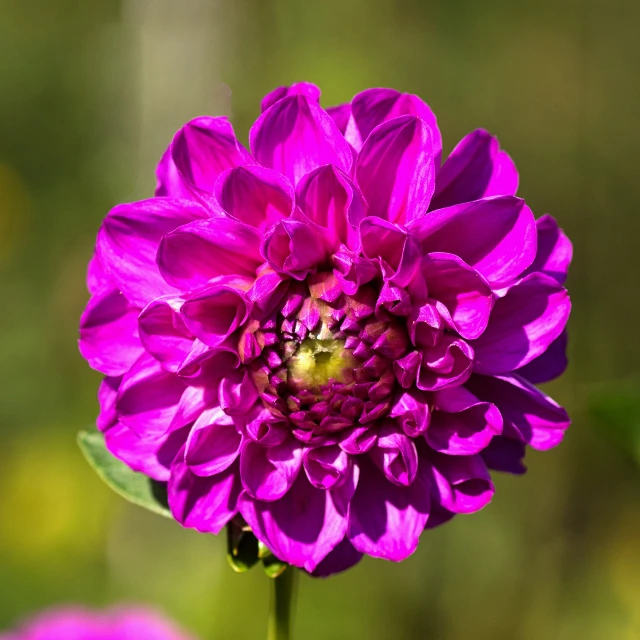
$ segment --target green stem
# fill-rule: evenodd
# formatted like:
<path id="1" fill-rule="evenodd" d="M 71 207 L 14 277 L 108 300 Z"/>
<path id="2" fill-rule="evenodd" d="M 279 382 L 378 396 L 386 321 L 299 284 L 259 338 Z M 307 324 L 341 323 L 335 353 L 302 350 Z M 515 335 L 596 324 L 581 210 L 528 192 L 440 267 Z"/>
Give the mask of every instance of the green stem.
<path id="1" fill-rule="evenodd" d="M 291 640 L 291 619 L 297 583 L 297 570 L 293 567 L 288 567 L 281 575 L 272 580 L 274 586 L 273 587 L 270 610 L 267 640 Z"/>

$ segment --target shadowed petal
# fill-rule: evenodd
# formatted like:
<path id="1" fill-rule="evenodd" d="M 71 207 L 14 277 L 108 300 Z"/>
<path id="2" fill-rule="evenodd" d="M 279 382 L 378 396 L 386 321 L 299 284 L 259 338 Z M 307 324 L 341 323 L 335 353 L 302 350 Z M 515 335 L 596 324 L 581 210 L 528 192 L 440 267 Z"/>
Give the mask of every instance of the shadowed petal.
<path id="1" fill-rule="evenodd" d="M 568 333 L 566 327 L 557 339 L 553 341 L 543 354 L 534 359 L 524 366 L 514 372 L 526 379 L 530 382 L 536 384 L 547 382 L 560 376 L 566 369 L 568 365 L 568 361 L 566 352 L 568 339 Z"/>
<path id="2" fill-rule="evenodd" d="M 422 350 L 421 362 L 416 385 L 419 389 L 426 391 L 434 391 L 463 384 L 471 374 L 474 356 L 473 348 L 463 340 L 449 334 L 444 334 L 436 346 Z"/>
<path id="3" fill-rule="evenodd" d="M 410 228 L 421 248 L 423 253 L 440 252 L 455 254 L 485 277 L 493 288 L 500 288 L 509 284 L 531 265 L 536 254 L 537 234 L 533 214 L 521 199 L 509 196 L 480 199 L 479 200 L 433 211 L 414 222 Z"/>
<path id="4" fill-rule="evenodd" d="M 564 284 L 572 258 L 573 250 L 572 243 L 558 226 L 554 218 L 548 214 L 543 216 L 536 221 L 538 236 L 538 248 L 534 262 L 527 270 L 524 275 L 535 272 L 541 272 L 557 280 L 560 284 Z"/>
<path id="5" fill-rule="evenodd" d="M 433 210 L 496 195 L 515 195 L 518 185 L 518 173 L 512 160 L 505 152 L 500 150 L 498 140 L 486 131 L 478 129 L 465 136 L 453 150 L 441 168 L 436 181 L 436 189 L 430 206 Z"/>
<path id="6" fill-rule="evenodd" d="M 345 537 L 318 565 L 312 574 L 315 577 L 326 577 L 350 568 L 359 562 L 362 558 L 363 554 L 357 551 L 349 541 L 347 537 Z"/>
<path id="7" fill-rule="evenodd" d="M 534 273 L 524 278 L 508 290 L 505 296 L 497 300 L 492 311 L 489 325 L 483 334 L 472 343 L 477 358 L 473 369 L 479 373 L 491 374 L 508 372 L 523 366 L 542 354 L 562 332 L 566 324 L 570 313 L 571 305 L 567 291 L 553 279 L 540 273 Z"/>
<path id="8" fill-rule="evenodd" d="M 486 449 L 480 452 L 488 468 L 493 470 L 520 475 L 526 472 L 526 467 L 523 462 L 526 448 L 524 443 L 509 437 L 501 436 L 495 436 Z"/>
<path id="9" fill-rule="evenodd" d="M 319 103 L 321 91 L 315 84 L 307 82 L 300 82 L 287 86 L 282 86 L 278 87 L 266 95 L 261 102 L 261 112 L 263 112 L 278 101 L 286 97 L 294 95 L 305 95 L 310 101 L 314 101 Z"/>

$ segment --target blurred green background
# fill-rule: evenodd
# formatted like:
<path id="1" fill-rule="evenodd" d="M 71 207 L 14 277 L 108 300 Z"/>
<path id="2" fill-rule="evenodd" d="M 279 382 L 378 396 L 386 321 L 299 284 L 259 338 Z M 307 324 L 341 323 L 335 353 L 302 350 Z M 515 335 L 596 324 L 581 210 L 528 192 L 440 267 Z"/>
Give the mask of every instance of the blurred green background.
<path id="1" fill-rule="evenodd" d="M 638 317 L 640 93 L 640 5 L 633 0 L 565 0 L 557 2 L 486 0 L 109 0 L 3 0 L 0 11 L 0 629 L 38 609 L 70 600 L 99 606 L 129 600 L 157 605 L 204 639 L 263 638 L 270 584 L 258 570 L 237 576 L 226 565 L 223 540 L 197 534 L 125 503 L 99 481 L 77 451 L 75 433 L 95 420 L 98 374 L 90 371 L 76 350 L 76 328 L 86 298 L 84 271 L 100 221 L 113 205 L 151 195 L 155 163 L 180 124 L 197 114 L 230 114 L 241 140 L 258 113 L 260 98 L 274 86 L 304 79 L 320 84 L 325 106 L 341 102 L 368 86 L 389 86 L 421 95 L 437 113 L 447 152 L 467 132 L 480 125 L 496 133 L 521 170 L 521 192 L 538 216 L 550 211 L 574 240 L 575 258 L 568 286 L 573 298 L 569 372 L 547 391 L 568 407 L 574 421 L 563 445 L 553 452 L 528 454 L 529 473 L 522 478 L 497 477 L 497 493 L 491 506 L 424 535 L 418 553 L 400 565 L 367 559 L 352 571 L 325 581 L 301 579 L 296 630 L 299 639 L 577 640 L 640 639 L 640 406 Z"/>

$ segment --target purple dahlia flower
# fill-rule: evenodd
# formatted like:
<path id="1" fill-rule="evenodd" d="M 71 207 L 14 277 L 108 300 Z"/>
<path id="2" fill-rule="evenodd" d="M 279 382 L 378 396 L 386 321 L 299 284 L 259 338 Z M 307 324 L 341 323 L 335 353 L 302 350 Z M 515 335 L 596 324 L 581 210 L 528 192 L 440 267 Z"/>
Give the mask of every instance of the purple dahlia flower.
<path id="1" fill-rule="evenodd" d="M 178 630 L 172 623 L 155 613 L 139 609 L 116 609 L 107 612 L 99 613 L 76 608 L 66 608 L 51 611 L 41 614 L 16 631 L 11 631 L 8 635 L 0 634 L 0 640 L 190 640 L 191 637 Z"/>
<path id="2" fill-rule="evenodd" d="M 571 257 L 571 244 L 550 215 L 537 219 L 516 192 L 519 177 L 512 161 L 490 134 L 480 129 L 464 137 L 441 166 L 441 139 L 434 114 L 420 98 L 388 89 L 365 90 L 347 104 L 323 110 L 316 86 L 304 83 L 276 89 L 262 101 L 262 113 L 250 130 L 250 153 L 237 141 L 230 123 L 223 117 L 199 117 L 180 128 L 159 164 L 156 198 L 115 207 L 103 221 L 87 277 L 91 298 L 81 320 L 80 350 L 92 367 L 107 375 L 99 392 L 101 411 L 98 422 L 110 451 L 134 469 L 167 484 L 171 512 L 182 525 L 215 534 L 236 517 L 280 559 L 320 576 L 343 570 L 367 554 L 399 562 L 414 552 L 422 532 L 459 514 L 477 511 L 491 500 L 494 490 L 489 469 L 522 474 L 525 445 L 544 450 L 559 444 L 570 421 L 564 409 L 532 385 L 558 376 L 565 368 L 566 325 L 571 305 L 563 284 Z"/>

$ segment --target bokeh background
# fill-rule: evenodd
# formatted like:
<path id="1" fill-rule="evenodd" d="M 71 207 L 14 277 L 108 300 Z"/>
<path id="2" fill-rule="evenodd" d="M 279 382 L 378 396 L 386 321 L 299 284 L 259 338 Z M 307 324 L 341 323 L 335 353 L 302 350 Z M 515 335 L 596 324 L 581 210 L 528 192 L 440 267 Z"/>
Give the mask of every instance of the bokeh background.
<path id="1" fill-rule="evenodd" d="M 529 453 L 526 477 L 498 477 L 493 504 L 425 535 L 417 553 L 401 565 L 366 559 L 355 569 L 327 581 L 301 580 L 295 633 L 299 639 L 577 640 L 640 639 L 640 345 L 639 236 L 640 65 L 639 4 L 634 0 L 561 0 L 550 4 L 532 0 L 169 0 L 4 0 L 0 5 L 0 538 L 0 630 L 37 609 L 69 600 L 99 606 L 128 600 L 157 605 L 204 639 L 263 638 L 270 585 L 259 570 L 236 576 L 226 565 L 223 540 L 197 534 L 125 503 L 98 480 L 78 452 L 74 435 L 95 420 L 98 374 L 91 372 L 76 351 L 77 322 L 85 302 L 84 271 L 101 218 L 114 204 L 150 196 L 154 186 L 153 167 L 175 131 L 186 120 L 200 114 L 229 114 L 242 140 L 258 112 L 260 98 L 273 87 L 305 78 L 322 86 L 324 105 L 345 101 L 367 86 L 390 86 L 422 95 L 437 113 L 447 152 L 468 131 L 481 125 L 495 133 L 520 167 L 521 193 L 539 216 L 550 211 L 574 240 L 575 258 L 568 285 L 573 297 L 569 370 L 562 380 L 548 385 L 548 392 L 568 407 L 574 422 L 562 447 L 548 453 Z"/>

